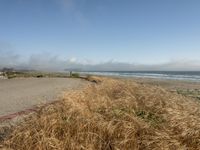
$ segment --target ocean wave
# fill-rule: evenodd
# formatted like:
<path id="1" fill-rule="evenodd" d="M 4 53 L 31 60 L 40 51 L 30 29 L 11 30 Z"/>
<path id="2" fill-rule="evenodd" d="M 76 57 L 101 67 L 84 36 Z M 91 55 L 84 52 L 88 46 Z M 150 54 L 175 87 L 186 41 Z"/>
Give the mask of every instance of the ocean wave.
<path id="1" fill-rule="evenodd" d="M 179 72 L 175 71 L 177 72 L 81 72 L 79 73 L 86 74 L 96 75 L 111 76 L 127 77 L 131 77 L 148 78 L 163 79 L 180 80 L 195 81 L 200 82 L 200 72 Z"/>

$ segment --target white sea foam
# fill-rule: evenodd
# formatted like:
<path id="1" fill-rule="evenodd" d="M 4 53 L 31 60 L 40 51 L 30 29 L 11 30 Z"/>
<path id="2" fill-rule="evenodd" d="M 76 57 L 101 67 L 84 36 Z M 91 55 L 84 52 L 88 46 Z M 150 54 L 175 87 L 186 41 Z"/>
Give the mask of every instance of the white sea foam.
<path id="1" fill-rule="evenodd" d="M 168 71 L 160 72 L 143 72 L 144 71 L 140 72 L 139 71 L 137 72 L 81 72 L 79 73 L 86 74 L 96 75 L 111 76 L 128 77 L 135 77 L 150 78 L 161 79 L 165 79 L 178 80 L 193 81 L 200 82 L 200 72 L 172 72 Z"/>

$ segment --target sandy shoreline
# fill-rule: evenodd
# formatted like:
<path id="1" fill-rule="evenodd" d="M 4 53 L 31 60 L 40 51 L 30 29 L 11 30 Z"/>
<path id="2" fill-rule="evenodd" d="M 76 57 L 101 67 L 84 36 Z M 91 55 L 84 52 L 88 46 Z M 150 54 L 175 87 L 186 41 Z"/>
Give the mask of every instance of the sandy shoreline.
<path id="1" fill-rule="evenodd" d="M 30 108 L 33 106 L 43 103 L 51 102 L 57 100 L 59 95 L 60 97 L 62 93 L 62 92 L 68 90 L 78 89 L 84 86 L 87 82 L 83 80 L 78 79 L 64 78 L 20 78 L 22 79 L 17 78 L 16 79 L 6 80 L 0 80 L 0 117 L 6 115 L 18 112 L 19 111 Z"/>
<path id="2" fill-rule="evenodd" d="M 172 89 L 170 90 L 177 89 L 200 89 L 200 82 L 179 80 L 162 79 L 158 79 L 146 78 L 140 78 L 132 77 L 134 78 L 129 78 L 138 83 L 151 84 L 149 85 L 162 86 L 163 88 Z"/>
<path id="3" fill-rule="evenodd" d="M 112 78 L 128 80 L 133 81 L 140 84 L 145 84 L 155 86 L 159 86 L 171 92 L 176 92 L 176 93 L 191 97 L 196 98 L 200 100 L 200 82 L 191 81 L 183 80 L 164 79 L 162 79 L 147 78 L 137 77 L 121 77 L 111 76 L 113 77 L 107 76 L 111 78 Z"/>

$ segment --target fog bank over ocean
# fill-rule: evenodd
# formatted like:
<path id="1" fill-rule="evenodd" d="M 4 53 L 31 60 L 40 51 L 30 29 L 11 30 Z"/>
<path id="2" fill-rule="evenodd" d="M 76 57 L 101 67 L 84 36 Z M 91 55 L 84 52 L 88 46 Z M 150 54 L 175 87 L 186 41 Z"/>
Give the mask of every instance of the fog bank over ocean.
<path id="1" fill-rule="evenodd" d="M 132 59 L 132 62 L 123 62 L 111 60 L 100 62 L 96 62 L 88 59 L 84 59 L 80 60 L 76 58 L 72 57 L 73 58 L 62 57 L 55 55 L 51 55 L 46 53 L 36 54 L 31 55 L 26 58 L 25 58 L 18 54 L 16 54 L 11 51 L 2 51 L 0 48 L 0 68 L 9 67 L 17 69 L 42 70 L 40 71 L 61 71 L 68 70 L 89 71 L 143 71 L 149 70 L 154 71 L 200 71 L 200 60 L 180 59 L 175 60 L 175 59 L 169 61 L 164 63 L 150 64 L 143 64 L 135 62 Z"/>

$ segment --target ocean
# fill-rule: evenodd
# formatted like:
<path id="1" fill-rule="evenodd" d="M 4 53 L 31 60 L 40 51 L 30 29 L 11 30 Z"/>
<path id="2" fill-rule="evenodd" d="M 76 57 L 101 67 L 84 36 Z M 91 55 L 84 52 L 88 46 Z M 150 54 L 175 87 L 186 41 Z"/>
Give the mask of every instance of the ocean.
<path id="1" fill-rule="evenodd" d="M 110 76 L 127 77 L 135 77 L 146 78 L 163 79 L 179 80 L 190 81 L 200 82 L 200 71 L 103 71 L 99 72 L 95 71 L 97 72 L 80 72 L 84 74 L 99 75 Z"/>

